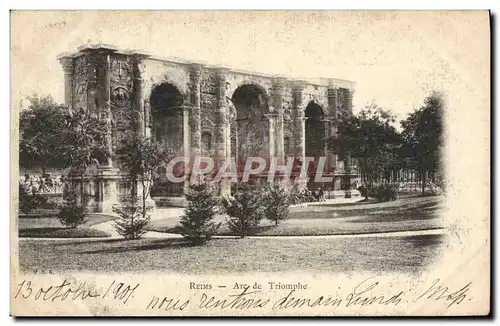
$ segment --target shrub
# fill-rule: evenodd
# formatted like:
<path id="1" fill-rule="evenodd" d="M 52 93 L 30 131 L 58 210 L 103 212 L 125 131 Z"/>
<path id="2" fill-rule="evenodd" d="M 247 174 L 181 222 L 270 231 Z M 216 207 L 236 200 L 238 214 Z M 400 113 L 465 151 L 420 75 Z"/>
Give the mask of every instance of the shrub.
<path id="1" fill-rule="evenodd" d="M 204 183 L 190 185 L 189 189 L 186 195 L 186 199 L 188 200 L 188 205 L 181 219 L 179 228 L 181 235 L 193 245 L 203 245 L 217 232 L 221 224 L 222 223 L 215 224 L 212 220 L 216 213 L 219 206 L 219 201 L 208 184 Z"/>
<path id="2" fill-rule="evenodd" d="M 383 185 L 379 185 L 379 186 L 374 188 L 373 190 L 373 194 L 377 201 L 381 201 L 382 202 L 396 200 L 397 198 L 398 190 L 398 186 L 394 184 L 387 184 Z"/>
<path id="3" fill-rule="evenodd" d="M 275 185 L 268 188 L 263 198 L 264 209 L 263 213 L 266 218 L 270 220 L 275 222 L 277 226 L 279 222 L 286 219 L 289 213 L 289 202 L 290 202 L 288 193 L 283 188 L 278 185 Z"/>
<path id="4" fill-rule="evenodd" d="M 289 196 L 289 204 L 291 205 L 295 205 L 304 203 L 308 202 L 312 202 L 316 201 L 312 193 L 309 189 L 299 190 L 295 185 L 291 190 Z"/>
<path id="5" fill-rule="evenodd" d="M 373 196 L 373 189 L 371 187 L 364 184 L 358 187 L 358 191 L 360 192 L 361 196 L 367 198 L 371 196 Z"/>
<path id="6" fill-rule="evenodd" d="M 21 184 L 19 184 L 19 209 L 23 214 L 28 214 L 35 209 L 41 208 L 42 206 L 46 204 L 47 200 L 45 196 L 40 195 L 34 188 L 30 191 Z"/>
<path id="7" fill-rule="evenodd" d="M 261 195 L 247 184 L 239 184 L 238 188 L 231 197 L 223 198 L 222 203 L 225 212 L 229 215 L 228 222 L 228 226 L 230 230 L 242 238 L 246 236 L 251 229 L 258 226 L 263 216 L 263 212 L 261 202 Z"/>
<path id="8" fill-rule="evenodd" d="M 74 191 L 68 191 L 65 198 L 60 210 L 58 214 L 58 219 L 64 226 L 68 226 L 74 228 L 83 223 L 87 212 L 87 205 L 88 201 L 86 198 L 83 203 L 79 199 L 78 194 Z"/>
<path id="9" fill-rule="evenodd" d="M 146 213 L 154 207 L 150 206 L 144 206 L 141 200 L 136 195 L 122 197 L 119 205 L 113 207 L 113 211 L 120 216 L 115 221 L 115 228 L 118 233 L 126 239 L 132 240 L 141 238 L 147 231 L 147 227 L 150 221 L 150 216 Z"/>

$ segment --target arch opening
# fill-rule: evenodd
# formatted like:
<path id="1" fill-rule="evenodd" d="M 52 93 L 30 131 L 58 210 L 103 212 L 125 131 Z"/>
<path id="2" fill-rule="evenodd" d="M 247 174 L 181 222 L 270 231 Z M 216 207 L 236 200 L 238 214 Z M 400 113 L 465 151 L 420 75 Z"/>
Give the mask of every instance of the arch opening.
<path id="1" fill-rule="evenodd" d="M 152 135 L 156 141 L 160 141 L 164 142 L 168 149 L 178 155 L 183 155 L 184 151 L 184 130 L 187 126 L 184 125 L 183 109 L 184 99 L 177 87 L 169 83 L 164 83 L 155 87 L 152 91 L 150 96 L 151 118 Z M 166 174 L 158 180 L 155 180 L 151 195 L 157 197 L 183 196 L 184 183 L 172 183 L 167 181 Z M 178 177 L 184 175 L 185 166 L 182 164 L 177 164 L 174 168 L 173 174 Z"/>
<path id="2" fill-rule="evenodd" d="M 234 154 L 239 165 L 244 164 L 247 157 L 254 156 L 267 157 L 269 152 L 269 123 L 267 115 L 269 112 L 269 106 L 267 97 L 265 92 L 260 86 L 252 84 L 245 84 L 237 88 L 233 94 L 231 101 L 234 107 L 235 116 L 231 124 L 231 146 L 234 150 Z"/>

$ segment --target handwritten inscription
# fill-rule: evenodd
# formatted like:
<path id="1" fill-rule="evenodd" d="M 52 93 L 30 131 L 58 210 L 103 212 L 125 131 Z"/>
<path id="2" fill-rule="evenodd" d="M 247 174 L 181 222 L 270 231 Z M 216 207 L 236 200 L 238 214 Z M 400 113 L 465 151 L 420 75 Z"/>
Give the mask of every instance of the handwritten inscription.
<path id="1" fill-rule="evenodd" d="M 437 301 L 443 301 L 448 303 L 448 308 L 454 304 L 459 305 L 466 298 L 466 294 L 469 290 L 472 283 L 470 282 L 465 285 L 459 289 L 454 291 L 445 286 L 440 285 L 440 279 L 438 279 L 433 282 L 431 286 L 424 291 L 421 295 L 414 299 L 414 302 L 424 299 L 432 300 Z"/>
<path id="2" fill-rule="evenodd" d="M 67 280 L 63 280 L 61 284 L 44 287 L 43 286 L 35 287 L 30 280 L 22 280 L 24 281 L 17 285 L 17 291 L 14 297 L 16 299 L 30 299 L 55 302 L 56 300 L 60 301 L 71 300 L 83 300 L 100 298 L 101 299 L 111 298 L 118 301 L 125 303 L 128 301 L 139 286 L 139 282 L 135 286 L 127 285 L 123 283 L 114 281 L 108 286 L 106 291 L 102 293 L 97 292 L 97 290 L 93 289 L 85 282 L 71 282 Z"/>
<path id="3" fill-rule="evenodd" d="M 281 311 L 294 309 L 324 307 L 336 307 L 341 308 L 379 306 L 396 306 L 413 302 L 428 300 L 443 302 L 445 307 L 449 308 L 453 305 L 458 305 L 466 300 L 472 285 L 470 282 L 458 288 L 446 287 L 439 278 L 419 292 L 398 290 L 388 293 L 375 278 L 369 278 L 364 280 L 349 291 L 339 294 L 340 287 L 336 287 L 336 295 L 327 294 L 311 296 L 306 294 L 311 286 L 302 283 L 282 284 L 275 282 L 268 282 L 265 288 L 259 282 L 249 283 L 234 283 L 228 286 L 230 293 L 221 295 L 220 291 L 212 292 L 218 289 L 227 287 L 222 285 L 190 282 L 188 286 L 190 290 L 197 291 L 188 298 L 179 298 L 169 295 L 159 295 L 155 292 L 144 305 L 146 311 L 182 311 L 189 307 L 199 310 L 233 310 L 268 309 Z M 140 284 L 127 284 L 114 280 L 100 291 L 86 282 L 79 282 L 64 280 L 59 284 L 47 286 L 36 286 L 29 280 L 25 280 L 17 285 L 14 298 L 24 300 L 36 300 L 46 302 L 58 302 L 68 300 L 114 300 L 123 304 L 128 304 L 140 288 Z M 283 292 L 277 300 L 275 293 L 278 291 Z M 149 293 L 154 289 L 147 289 Z"/>

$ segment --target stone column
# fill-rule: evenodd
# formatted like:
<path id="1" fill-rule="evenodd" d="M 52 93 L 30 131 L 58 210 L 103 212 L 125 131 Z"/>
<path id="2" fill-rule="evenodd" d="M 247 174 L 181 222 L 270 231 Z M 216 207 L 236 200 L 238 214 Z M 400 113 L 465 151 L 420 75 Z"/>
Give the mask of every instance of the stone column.
<path id="1" fill-rule="evenodd" d="M 300 83 L 295 85 L 293 92 L 294 105 L 295 129 L 295 135 L 296 133 L 295 142 L 295 157 L 304 162 L 305 156 L 305 122 L 307 118 L 305 116 L 305 109 L 303 106 L 303 93 L 304 85 Z M 302 189 L 306 187 L 308 183 L 300 183 L 298 188 Z"/>
<path id="2" fill-rule="evenodd" d="M 191 106 L 185 106 L 182 108 L 183 122 L 183 148 L 184 154 L 183 154 L 185 158 L 189 158 L 190 156 L 191 132 L 190 127 L 190 122 Z M 185 178 L 184 185 L 184 194 L 188 191 L 190 180 L 191 171 L 189 163 L 185 162 L 184 165 Z"/>
<path id="3" fill-rule="evenodd" d="M 191 64 L 190 66 L 191 106 L 192 106 L 190 119 L 191 137 L 191 157 L 201 156 L 201 72 L 202 66 L 198 64 Z"/>
<path id="4" fill-rule="evenodd" d="M 352 113 L 353 103 L 353 96 L 354 90 L 352 89 L 345 89 L 345 107 L 346 111 Z"/>
<path id="5" fill-rule="evenodd" d="M 338 102 L 337 89 L 332 86 L 328 88 L 328 103 L 330 118 L 330 122 L 327 128 L 328 128 L 329 133 L 328 137 L 332 137 L 336 134 L 337 112 Z M 334 171 L 337 165 L 337 157 L 332 150 L 328 150 L 327 159 L 328 163 L 328 167 L 330 171 Z"/>
<path id="6" fill-rule="evenodd" d="M 100 116 L 106 119 L 108 128 L 107 141 L 107 145 L 109 153 L 113 153 L 112 142 L 112 126 L 111 122 L 112 118 L 111 107 L 110 84 L 110 57 L 108 52 L 100 50 L 93 54 L 93 59 L 96 65 L 96 73 L 97 77 L 95 83 L 96 83 L 95 87 L 96 91 L 95 93 L 97 106 L 96 108 Z M 111 154 L 109 155 L 105 164 L 104 165 L 110 168 L 113 166 Z"/>
<path id="7" fill-rule="evenodd" d="M 74 58 L 70 56 L 63 56 L 59 58 L 59 60 L 63 68 L 64 74 L 64 88 L 65 100 L 65 104 L 69 109 L 73 109 L 73 86 L 74 64 Z"/>
<path id="8" fill-rule="evenodd" d="M 279 118 L 278 114 L 274 113 L 269 113 L 271 114 L 266 114 L 265 116 L 268 120 L 268 124 L 269 128 L 268 132 L 269 136 L 268 140 L 269 148 L 269 156 L 270 160 L 276 157 L 277 152 L 276 143 L 276 138 L 275 140 L 277 125 L 277 119 Z"/>
<path id="9" fill-rule="evenodd" d="M 214 134 L 215 142 L 215 155 L 214 162 L 217 169 L 221 168 L 224 162 L 227 158 L 227 142 L 230 140 L 227 138 L 228 116 L 228 111 L 226 95 L 227 72 L 228 70 L 224 68 L 217 68 L 216 71 L 217 84 L 216 89 L 217 102 L 216 121 L 216 125 Z M 226 180 L 221 180 L 220 191 L 220 195 L 226 195 L 230 193 L 230 184 L 228 184 Z"/>
<path id="10" fill-rule="evenodd" d="M 143 79 L 144 67 L 143 60 L 146 56 L 135 54 L 132 57 L 133 88 L 133 113 L 136 131 L 140 137 L 146 137 L 146 128 L 145 111 L 143 99 Z"/>
<path id="11" fill-rule="evenodd" d="M 275 132 L 276 146 L 276 150 L 274 155 L 277 155 L 278 161 L 284 163 L 284 159 L 285 155 L 284 150 L 284 124 L 283 99 L 285 84 L 285 80 L 282 78 L 276 78 L 274 81 L 273 91 L 274 89 L 274 107 L 276 111 L 277 116 L 276 117 L 275 127 L 276 133 Z"/>
<path id="12" fill-rule="evenodd" d="M 346 180 L 346 185 L 347 189 L 345 193 L 345 198 L 351 198 L 351 178 L 352 174 L 351 163 L 351 159 L 350 155 L 346 155 L 345 160 L 344 167 L 346 175 L 347 175 Z M 352 108 L 353 90 L 351 89 L 345 89 L 345 109 L 348 113 L 352 113 Z"/>
<path id="13" fill-rule="evenodd" d="M 99 50 L 95 54 L 97 78 L 96 83 L 97 109 L 101 116 L 105 118 L 108 125 L 107 144 L 109 153 L 113 153 L 112 143 L 111 106 L 110 81 L 110 54 L 114 51 Z M 96 188 L 99 193 L 96 197 L 98 198 L 96 208 L 97 212 L 113 213 L 112 207 L 118 202 L 118 193 L 117 184 L 120 179 L 119 170 L 113 167 L 113 161 L 110 154 L 105 163 L 98 167 L 96 179 Z"/>

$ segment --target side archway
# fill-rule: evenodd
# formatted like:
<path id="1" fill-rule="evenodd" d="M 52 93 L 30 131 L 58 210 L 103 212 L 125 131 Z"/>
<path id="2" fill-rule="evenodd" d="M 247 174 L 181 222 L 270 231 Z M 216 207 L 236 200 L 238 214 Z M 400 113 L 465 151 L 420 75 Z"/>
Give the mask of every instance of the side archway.
<path id="1" fill-rule="evenodd" d="M 258 85 L 254 84 L 245 84 L 238 87 L 232 95 L 231 101 L 235 109 L 235 114 L 233 126 L 231 129 L 231 136 L 235 154 L 237 161 L 243 165 L 247 157 L 254 156 L 267 157 L 269 152 L 269 123 L 268 119 L 269 109 L 269 103 L 267 95 L 264 89 Z"/>

